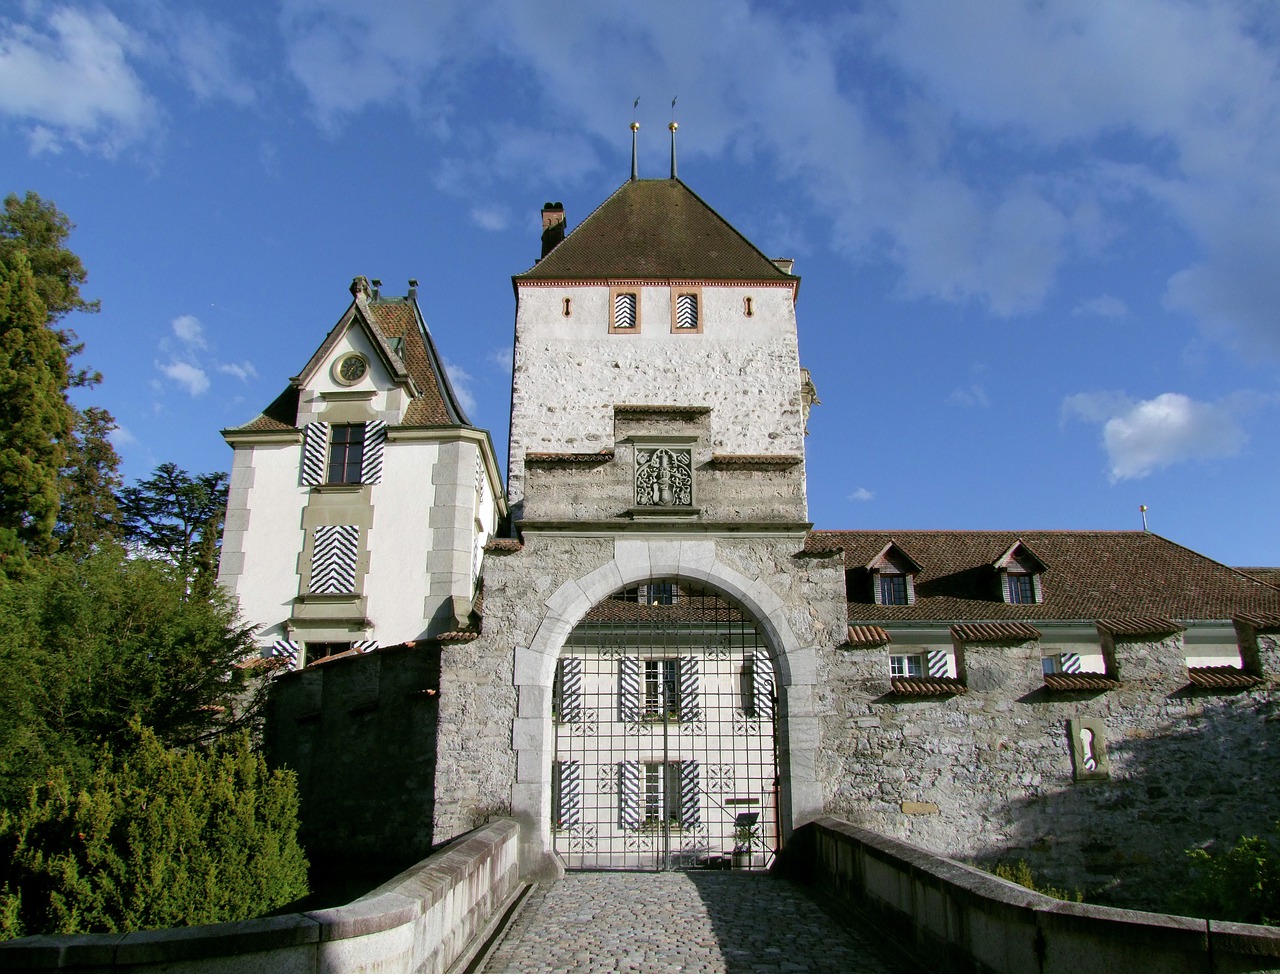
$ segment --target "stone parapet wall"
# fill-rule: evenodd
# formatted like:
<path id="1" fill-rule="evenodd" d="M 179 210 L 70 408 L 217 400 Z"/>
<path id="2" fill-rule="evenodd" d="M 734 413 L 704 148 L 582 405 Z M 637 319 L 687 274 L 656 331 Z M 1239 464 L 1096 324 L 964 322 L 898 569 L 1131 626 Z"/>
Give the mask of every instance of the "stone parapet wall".
<path id="1" fill-rule="evenodd" d="M 164 970 L 170 974 L 216 974 L 249 971 L 343 974 L 375 970 L 387 974 L 441 974 L 462 957 L 519 890 L 516 825 L 508 819 L 483 826 L 352 903 L 337 908 L 207 926 L 131 933 L 31 937 L 0 944 L 0 969 L 17 973 L 56 970 L 83 970 L 124 972 Z"/>
<path id="2" fill-rule="evenodd" d="M 1129 974 L 1175 974 L 1179 972 L 1255 972 L 1280 970 L 1280 929 L 1141 912 L 1055 900 L 908 844 L 857 827 L 836 818 L 823 818 L 800 831 L 792 848 L 788 864 L 813 885 L 877 917 L 909 950 L 935 971 L 982 971 L 994 974 L 1088 974 L 1123 971 Z"/>
<path id="3" fill-rule="evenodd" d="M 1025 859 L 1043 883 L 1086 890 L 1091 898 L 1128 906 L 1157 906 L 1187 870 L 1185 850 L 1271 831 L 1280 813 L 1274 766 L 1280 735 L 1275 677 L 1248 691 L 1214 692 L 1190 687 L 1180 636 L 1150 641 L 1116 640 L 1107 649 L 1121 686 L 1110 690 L 1062 692 L 1044 689 L 1037 643 L 959 646 L 968 680 L 967 693 L 935 697 L 893 695 L 887 678 L 890 647 L 826 649 L 819 654 L 816 707 L 822 730 L 818 772 L 827 811 L 864 827 L 921 845 L 937 853 L 984 863 Z M 1099 767 L 1085 769 L 1077 735 L 1086 727 L 1094 733 Z"/>

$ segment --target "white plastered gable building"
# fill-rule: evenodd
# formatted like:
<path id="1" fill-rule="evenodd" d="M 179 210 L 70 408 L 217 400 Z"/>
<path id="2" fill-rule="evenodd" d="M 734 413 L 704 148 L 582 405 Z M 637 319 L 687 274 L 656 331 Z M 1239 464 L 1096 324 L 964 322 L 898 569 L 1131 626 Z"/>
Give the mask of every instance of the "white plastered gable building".
<path id="1" fill-rule="evenodd" d="M 351 283 L 352 302 L 290 386 L 252 422 L 222 432 L 235 451 L 220 573 L 220 584 L 238 600 L 243 617 L 256 626 L 263 651 L 299 666 L 322 658 L 434 637 L 473 626 L 485 545 L 506 513 L 500 477 L 489 433 L 471 425 L 454 394 L 417 304 L 415 281 L 405 297 L 384 297 L 360 276 Z"/>

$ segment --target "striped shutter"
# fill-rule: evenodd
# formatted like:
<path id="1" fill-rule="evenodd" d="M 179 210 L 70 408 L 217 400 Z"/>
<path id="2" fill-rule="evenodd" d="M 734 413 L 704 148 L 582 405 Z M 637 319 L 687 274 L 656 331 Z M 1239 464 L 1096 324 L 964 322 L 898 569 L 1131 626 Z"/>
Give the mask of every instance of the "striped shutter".
<path id="1" fill-rule="evenodd" d="M 905 573 L 904 576 L 907 605 L 915 605 L 916 599 L 914 584 L 914 575 L 910 573 Z"/>
<path id="2" fill-rule="evenodd" d="M 754 716 L 760 719 L 771 720 L 774 715 L 774 684 L 771 664 L 767 655 L 757 651 L 752 658 L 752 691 L 754 707 Z"/>
<path id="3" fill-rule="evenodd" d="M 381 482 L 384 446 L 387 424 L 382 420 L 365 422 L 364 449 L 362 459 L 361 484 L 376 484 Z"/>
<path id="4" fill-rule="evenodd" d="M 679 713 L 681 721 L 695 721 L 701 718 L 700 696 L 698 673 L 698 658 L 691 656 L 679 658 L 678 668 L 679 674 Z"/>
<path id="5" fill-rule="evenodd" d="M 682 828 L 688 829 L 696 827 L 700 824 L 700 804 L 699 765 L 696 760 L 679 761 L 680 821 Z"/>
<path id="6" fill-rule="evenodd" d="M 360 529 L 357 525 L 325 525 L 315 527 L 310 592 L 318 594 L 339 594 L 355 592 L 356 566 Z"/>
<path id="7" fill-rule="evenodd" d="M 1009 604 L 1013 604 L 1015 599 L 1013 585 L 1013 580 L 1010 574 L 1006 571 L 1002 573 L 1002 589 L 1003 601 Z"/>
<path id="8" fill-rule="evenodd" d="M 632 293 L 618 293 L 614 299 L 614 321 L 613 328 L 618 329 L 630 329 L 635 327 L 636 321 L 636 295 Z"/>
<path id="9" fill-rule="evenodd" d="M 1064 653 L 1059 656 L 1060 667 L 1063 673 L 1077 673 L 1081 672 L 1081 662 L 1080 655 L 1076 653 Z"/>
<path id="10" fill-rule="evenodd" d="M 620 828 L 637 831 L 643 823 L 642 795 L 643 767 L 639 761 L 623 761 L 618 764 L 618 823 Z"/>
<path id="11" fill-rule="evenodd" d="M 872 580 L 873 596 L 874 603 L 877 605 L 883 605 L 882 575 L 878 572 L 873 572 L 871 576 Z"/>
<path id="12" fill-rule="evenodd" d="M 641 660 L 637 657 L 621 657 L 619 661 L 618 708 L 618 720 L 624 722 L 638 722 L 641 718 L 642 691 L 641 684 Z"/>
<path id="13" fill-rule="evenodd" d="M 355 650 L 361 653 L 366 653 L 371 652 L 379 648 L 379 642 L 375 639 L 354 641 L 352 645 Z"/>
<path id="14" fill-rule="evenodd" d="M 1031 573 L 1034 603 L 1039 604 L 1043 602 L 1043 597 L 1040 574 L 1038 573 Z"/>
<path id="15" fill-rule="evenodd" d="M 307 486 L 316 486 L 326 482 L 326 472 L 325 468 L 330 426 L 327 422 L 311 422 L 304 427 L 302 467 L 302 485 Z"/>
<path id="16" fill-rule="evenodd" d="M 561 658 L 558 662 L 558 720 L 563 723 L 572 723 L 581 721 L 583 681 L 583 658 L 570 656 Z"/>
<path id="17" fill-rule="evenodd" d="M 681 329 L 696 329 L 698 325 L 698 296 L 694 294 L 678 294 L 676 301 L 676 328 Z"/>
<path id="18" fill-rule="evenodd" d="M 576 760 L 561 760 L 556 762 L 558 785 L 556 789 L 557 806 L 555 810 L 555 818 L 561 828 L 573 828 L 579 824 L 581 801 L 581 763 Z"/>
<path id="19" fill-rule="evenodd" d="M 929 650 L 925 654 L 926 672 L 930 678 L 948 678 L 948 653 L 944 650 Z"/>
<path id="20" fill-rule="evenodd" d="M 272 655 L 287 660 L 290 669 L 294 669 L 297 665 L 300 648 L 298 643 L 292 640 L 278 639 L 272 645 Z"/>

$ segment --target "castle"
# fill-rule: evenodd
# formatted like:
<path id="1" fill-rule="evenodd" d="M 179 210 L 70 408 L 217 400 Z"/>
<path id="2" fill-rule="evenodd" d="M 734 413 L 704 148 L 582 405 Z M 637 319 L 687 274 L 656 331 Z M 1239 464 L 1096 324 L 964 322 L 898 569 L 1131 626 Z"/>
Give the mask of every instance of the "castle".
<path id="1" fill-rule="evenodd" d="M 305 832 L 313 854 L 407 862 L 501 811 L 520 821 L 523 869 L 769 867 L 796 827 L 826 812 L 956 857 L 1025 857 L 1057 882 L 1107 890 L 1116 902 L 1142 903 L 1151 882 L 1179 866 L 1182 848 L 1268 829 L 1280 813 L 1273 758 L 1280 743 L 1275 707 L 1280 665 L 1280 589 L 1146 532 L 814 530 L 806 518 L 806 419 L 818 397 L 801 363 L 796 311 L 799 281 L 789 260 L 769 259 L 674 175 L 669 179 L 630 179 L 568 234 L 563 206 L 545 207 L 541 259 L 515 277 L 515 340 L 506 489 L 488 432 L 471 426 L 450 385 L 417 302 L 416 281 L 402 298 L 356 277 L 349 306 L 287 389 L 252 422 L 223 432 L 235 452 L 220 576 L 276 665 L 266 737 L 274 758 L 300 772 Z"/>

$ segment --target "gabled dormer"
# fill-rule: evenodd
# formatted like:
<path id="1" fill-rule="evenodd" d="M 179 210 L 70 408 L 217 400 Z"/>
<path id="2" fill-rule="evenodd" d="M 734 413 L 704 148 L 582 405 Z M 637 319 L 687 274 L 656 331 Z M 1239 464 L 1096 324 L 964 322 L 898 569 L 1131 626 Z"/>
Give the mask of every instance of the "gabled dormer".
<path id="1" fill-rule="evenodd" d="M 998 593 L 1000 600 L 1008 604 L 1039 604 L 1043 602 L 1042 576 L 1047 569 L 1045 564 L 1020 538 L 992 563 L 998 582 Z"/>
<path id="2" fill-rule="evenodd" d="M 915 605 L 915 577 L 923 568 L 895 542 L 890 541 L 865 567 L 871 578 L 873 602 L 878 605 Z"/>

